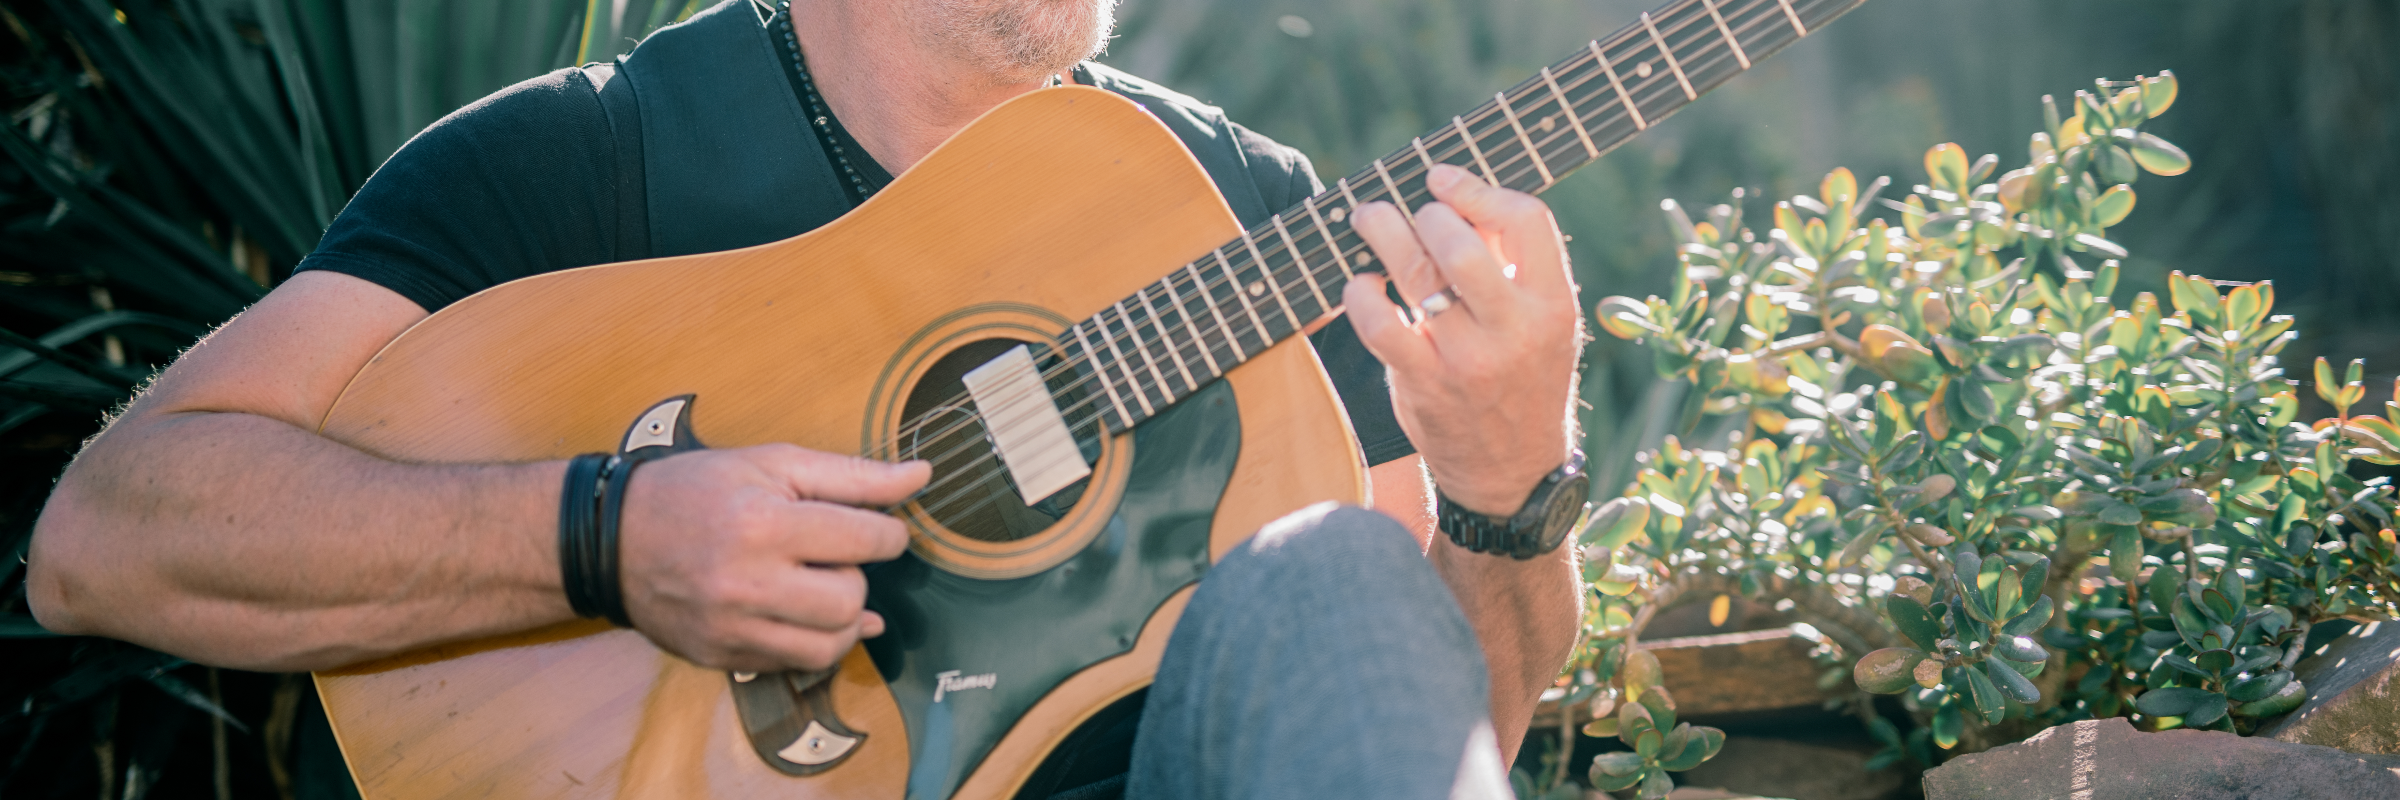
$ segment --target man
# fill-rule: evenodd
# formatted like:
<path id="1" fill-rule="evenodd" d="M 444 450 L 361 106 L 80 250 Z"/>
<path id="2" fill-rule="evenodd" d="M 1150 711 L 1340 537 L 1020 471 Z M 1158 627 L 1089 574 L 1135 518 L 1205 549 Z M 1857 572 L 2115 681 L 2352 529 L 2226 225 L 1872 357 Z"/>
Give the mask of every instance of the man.
<path id="1" fill-rule="evenodd" d="M 500 280 L 541 271 L 671 253 L 689 226 L 611 226 L 605 190 L 628 179 L 606 67 L 564 71 L 502 92 L 432 127 L 385 164 L 290 281 L 189 351 L 88 446 L 62 479 L 35 532 L 27 587 L 39 621 L 56 632 L 118 637 L 208 663 L 269 671 L 314 669 L 570 620 L 557 545 L 563 463 L 406 465 L 372 457 L 312 433 L 351 376 L 386 343 L 439 306 Z M 1133 743 L 1131 796 L 1505 796 L 1503 771 L 1574 634 L 1580 593 L 1568 547 L 1524 559 L 1470 551 L 1433 530 L 1427 474 L 1453 507 L 1495 522 L 1519 513 L 1569 458 L 1566 417 L 1580 317 L 1555 226 L 1540 202 L 1444 167 L 1427 179 L 1436 199 L 1407 218 L 1386 204 L 1359 207 L 1354 220 L 1403 298 L 1457 297 L 1455 308 L 1416 317 L 1386 300 L 1384 278 L 1363 275 L 1344 295 L 1356 338 L 1389 368 L 1389 387 L 1345 385 L 1354 418 L 1406 431 L 1371 470 L 1376 506 L 1405 524 L 1362 511 L 1317 509 L 1279 523 L 1211 571 L 1175 634 Z M 624 605 L 635 627 L 664 649 L 705 666 L 747 671 L 825 667 L 885 623 L 867 608 L 861 565 L 899 557 L 908 539 L 899 521 L 869 510 L 905 499 L 928 479 L 925 463 L 887 464 L 781 444 L 683 454 L 642 468 L 627 490 L 620 548 Z M 787 29 L 795 101 L 811 109 L 808 168 L 836 178 L 795 201 L 856 203 L 994 105 L 1056 81 L 1094 82 L 1158 102 L 1161 120 L 1209 123 L 1247 166 L 1211 170 L 1220 187 L 1250 185 L 1261 203 L 1315 190 L 1306 161 L 1192 102 L 1090 64 L 1110 28 L 1110 0 L 800 0 L 779 11 L 737 0 L 700 15 L 687 30 L 720 29 L 765 42 Z M 641 143 L 652 182 L 736 177 L 659 171 L 685 155 L 649 132 L 678 122 L 645 104 Z M 663 32 L 618 67 L 672 71 L 686 33 Z M 1262 595 L 1302 606 L 1296 615 L 1243 614 L 1241 604 Z M 1328 350 L 1328 362 L 1372 369 L 1375 360 Z M 667 214 L 651 186 L 649 220 Z"/>

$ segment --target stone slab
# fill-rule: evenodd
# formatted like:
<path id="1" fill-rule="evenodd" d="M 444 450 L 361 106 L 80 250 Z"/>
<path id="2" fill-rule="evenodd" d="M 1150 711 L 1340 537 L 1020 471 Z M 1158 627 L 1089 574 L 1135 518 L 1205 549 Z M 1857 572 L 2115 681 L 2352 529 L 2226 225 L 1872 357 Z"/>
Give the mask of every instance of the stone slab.
<path id="1" fill-rule="evenodd" d="M 1764 795 L 1795 800 L 1881 800 L 1895 795 L 1902 785 L 1902 776 L 1895 770 L 1870 771 L 1864 766 L 1873 753 L 1854 749 L 1829 747 L 1781 739 L 1732 735 L 1716 757 L 1677 778 L 1679 784 L 1720 789 L 1736 796 Z"/>
<path id="2" fill-rule="evenodd" d="M 1679 718 L 1817 706 L 1833 695 L 1815 685 L 1820 669 L 1808 656 L 1817 643 L 1789 626 L 1758 631 L 1641 641 L 1636 645 L 1659 658 L 1664 684 L 1676 701 Z M 1556 699 L 1548 698 L 1538 707 L 1531 727 L 1540 731 L 1558 727 Z M 1845 692 L 1852 688 L 1846 678 L 1834 691 Z M 1584 714 L 1587 708 L 1579 703 L 1573 711 Z"/>
<path id="3" fill-rule="evenodd" d="M 2400 622 L 2367 623 L 2324 645 L 2297 664 L 2294 673 L 2311 689 L 2311 699 L 2297 710 L 2262 727 L 2256 734 L 2286 742 L 2327 746 L 2358 753 L 2400 754 L 2400 695 L 2393 694 L 2395 674 L 2400 674 Z"/>
<path id="4" fill-rule="evenodd" d="M 2158 798 L 2275 798 L 2338 800 L 2400 798 L 2400 756 L 2352 753 L 2325 747 L 2210 731 L 2138 732 L 2123 718 L 2081 721 L 2051 728 L 2022 742 L 1954 759 L 1924 775 L 1927 800 L 2126 800 Z"/>

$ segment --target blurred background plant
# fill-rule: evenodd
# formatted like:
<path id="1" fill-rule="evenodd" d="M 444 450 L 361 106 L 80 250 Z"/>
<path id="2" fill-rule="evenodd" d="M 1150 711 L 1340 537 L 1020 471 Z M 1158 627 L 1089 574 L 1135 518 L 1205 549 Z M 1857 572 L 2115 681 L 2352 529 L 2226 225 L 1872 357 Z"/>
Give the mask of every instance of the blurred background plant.
<path id="1" fill-rule="evenodd" d="M 9 556 L 0 583 L 0 742 L 0 796 L 138 798 L 146 796 L 338 797 L 352 793 L 305 677 L 209 669 L 118 642 L 50 637 L 25 612 L 20 563 L 34 516 L 65 460 L 114 405 L 193 340 L 261 296 L 313 247 L 324 227 L 385 157 L 435 118 L 503 86 L 561 66 L 613 57 L 648 31 L 697 10 L 697 0 L 544 0 L 504 3 L 372 0 L 37 0 L 0 7 L 0 103 L 10 122 L 0 133 L 0 454 L 0 545 Z"/>
<path id="2" fill-rule="evenodd" d="M 0 551 L 19 554 L 51 480 L 105 411 L 178 350 L 282 279 L 353 189 L 401 142 L 448 111 L 515 80 L 624 51 L 649 30 L 691 12 L 694 0 L 538 0 L 496 4 L 428 0 L 28 0 L 0 5 L 0 153 L 0 524 Z M 2400 200 L 2381 187 L 2396 155 L 2394 7 L 2340 0 L 2119 0 L 1919 1 L 1870 3 L 1550 191 L 1587 296 L 1673 294 L 1680 233 L 1652 210 L 1659 197 L 1721 197 L 1741 186 L 1753 202 L 1818 190 L 1817 176 L 1842 163 L 1866 175 L 1914 175 L 1917 148 L 1952 139 L 1968 153 L 2016 152 L 2015 132 L 2045 125 L 2029 99 L 2101 75 L 2173 67 L 2190 92 L 2165 130 L 2202 168 L 2142 192 L 2142 212 L 2106 232 L 2125 249 L 2116 295 L 2167 291 L 2170 265 L 2234 281 L 2275 280 L 2283 309 L 2344 324 L 2310 326 L 2281 356 L 2346 358 L 2400 340 L 2400 326 L 2374 313 L 2400 295 Z M 1337 176 L 1656 4 L 1644 0 L 1127 0 L 1108 61 L 1226 107 L 1234 118 L 1310 153 L 1322 175 Z M 330 796 L 344 787 L 304 678 L 206 670 L 108 641 L 47 637 L 25 616 L 17 558 L 0 563 L 0 750 L 0 796 Z M 1604 492 L 1663 462 L 1633 460 L 1677 430 L 1689 385 L 1655 379 L 1649 346 L 1604 337 L 1587 350 L 1582 422 Z M 1584 774 L 1550 744 L 1525 748 L 1527 785 Z M 2304 420 L 2332 414 L 2313 391 L 2299 392 Z M 1642 700 L 1614 677 L 1619 714 Z"/>

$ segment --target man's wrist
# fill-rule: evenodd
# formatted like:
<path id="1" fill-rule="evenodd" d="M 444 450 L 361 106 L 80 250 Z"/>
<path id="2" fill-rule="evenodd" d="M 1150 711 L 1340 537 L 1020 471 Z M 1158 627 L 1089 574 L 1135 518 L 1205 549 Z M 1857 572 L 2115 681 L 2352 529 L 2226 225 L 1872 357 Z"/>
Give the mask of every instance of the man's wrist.
<path id="1" fill-rule="evenodd" d="M 1589 478 L 1581 451 L 1571 451 L 1564 463 L 1546 472 L 1512 509 L 1496 514 L 1463 504 L 1437 484 L 1436 527 L 1456 545 L 1474 552 L 1508 556 L 1522 560 L 1555 550 L 1588 508 Z"/>
<path id="2" fill-rule="evenodd" d="M 1536 465 L 1515 467 L 1512 471 L 1486 470 L 1464 473 L 1442 469 L 1428 460 L 1428 470 L 1441 495 L 1454 505 L 1487 516 L 1503 518 L 1517 513 L 1546 477 L 1571 458 L 1575 450 L 1570 447 L 1561 450 L 1553 460 Z"/>

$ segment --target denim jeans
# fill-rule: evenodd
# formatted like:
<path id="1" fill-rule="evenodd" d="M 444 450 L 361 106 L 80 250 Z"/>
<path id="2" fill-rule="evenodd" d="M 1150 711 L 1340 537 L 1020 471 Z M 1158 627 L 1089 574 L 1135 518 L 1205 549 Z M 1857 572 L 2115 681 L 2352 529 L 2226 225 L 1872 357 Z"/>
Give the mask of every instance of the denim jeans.
<path id="1" fill-rule="evenodd" d="M 1141 715 L 1123 797 L 1144 800 L 1216 800 L 1222 798 L 1509 798 L 1510 794 L 1489 721 L 1487 672 L 1478 642 L 1449 589 L 1402 526 L 1382 513 L 1327 503 L 1302 510 L 1269 525 L 1210 569 L 1175 629 Z"/>

